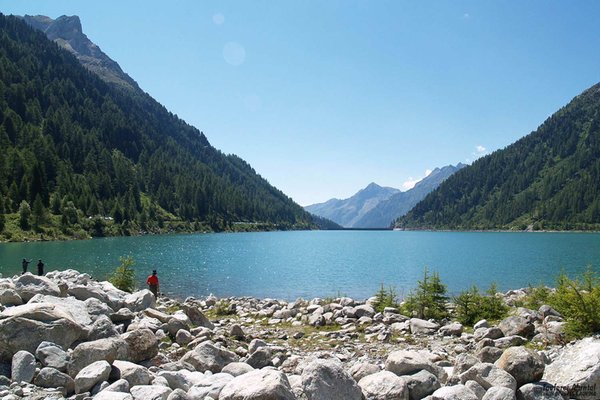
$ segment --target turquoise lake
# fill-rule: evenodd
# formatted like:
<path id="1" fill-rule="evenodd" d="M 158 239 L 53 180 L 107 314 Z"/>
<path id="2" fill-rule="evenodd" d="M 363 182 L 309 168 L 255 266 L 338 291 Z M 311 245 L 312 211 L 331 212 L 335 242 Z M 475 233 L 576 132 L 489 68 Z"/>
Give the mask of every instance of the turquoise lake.
<path id="1" fill-rule="evenodd" d="M 291 232 L 236 233 L 173 235 L 107 238 L 80 241 L 0 244 L 0 273 L 7 276 L 20 273 L 22 257 L 34 259 L 29 270 L 35 273 L 37 260 L 42 257 L 47 270 L 73 268 L 90 274 L 97 279 L 105 279 L 119 263 L 119 256 L 130 255 L 136 260 L 136 275 L 140 287 L 145 287 L 145 279 L 152 269 L 158 269 L 162 292 L 178 297 L 203 296 L 212 293 L 218 296 L 250 296 L 288 299 L 332 296 L 340 294 L 362 299 L 371 296 L 382 285 L 395 287 L 399 295 L 406 294 L 422 276 L 425 267 L 438 272 L 452 294 L 476 284 L 485 290 L 493 281 L 503 290 L 544 283 L 553 284 L 561 270 L 571 275 L 583 272 L 589 264 L 598 269 L 600 265 L 600 233 L 407 232 L 395 231 L 297 231 Z"/>

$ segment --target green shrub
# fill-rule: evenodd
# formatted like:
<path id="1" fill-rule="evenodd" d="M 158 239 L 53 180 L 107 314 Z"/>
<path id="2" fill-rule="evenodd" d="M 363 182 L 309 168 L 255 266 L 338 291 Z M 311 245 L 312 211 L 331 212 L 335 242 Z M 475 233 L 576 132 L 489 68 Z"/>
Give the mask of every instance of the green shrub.
<path id="1" fill-rule="evenodd" d="M 382 283 L 381 284 L 381 287 L 375 295 L 376 299 L 373 305 L 375 310 L 378 312 L 383 312 L 386 307 L 391 307 L 398 308 L 398 297 L 395 288 L 390 286 L 387 290 Z"/>
<path id="2" fill-rule="evenodd" d="M 504 318 L 507 314 L 508 308 L 501 298 L 496 296 L 497 288 L 496 284 L 492 283 L 484 296 L 475 285 L 470 289 L 462 292 L 453 299 L 456 306 L 456 316 L 459 321 L 466 325 L 472 325 L 481 319 L 498 320 Z"/>
<path id="3" fill-rule="evenodd" d="M 217 316 L 222 316 L 231 315 L 235 314 L 235 308 L 231 307 L 231 303 L 225 300 L 220 300 L 215 304 L 214 309 L 214 314 Z"/>
<path id="4" fill-rule="evenodd" d="M 550 303 L 550 299 L 552 294 L 551 290 L 547 287 L 543 285 L 539 285 L 538 287 L 534 287 L 530 286 L 528 294 L 524 299 L 521 306 L 531 309 L 536 310 L 542 305 Z"/>
<path id="5" fill-rule="evenodd" d="M 124 291 L 128 292 L 132 292 L 135 288 L 135 271 L 133 270 L 133 266 L 135 263 L 131 255 L 126 257 L 120 257 L 119 259 L 121 263 L 116 269 L 109 279 L 110 282 L 117 288 Z"/>
<path id="6" fill-rule="evenodd" d="M 446 303 L 448 299 L 446 286 L 441 281 L 439 273 L 434 272 L 430 275 L 425 267 L 423 280 L 419 280 L 417 284 L 417 288 L 409 294 L 405 300 L 403 307 L 404 311 L 419 318 L 426 319 L 444 319 L 448 314 L 446 307 Z"/>

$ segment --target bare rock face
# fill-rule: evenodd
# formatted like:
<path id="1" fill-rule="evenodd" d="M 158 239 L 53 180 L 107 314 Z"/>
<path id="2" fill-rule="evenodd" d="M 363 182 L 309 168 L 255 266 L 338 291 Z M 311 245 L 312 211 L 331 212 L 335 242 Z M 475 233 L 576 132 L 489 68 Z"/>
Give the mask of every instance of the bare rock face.
<path id="1" fill-rule="evenodd" d="M 87 335 L 85 329 L 75 321 L 71 315 L 55 305 L 46 303 L 39 303 L 35 304 L 27 304 L 9 308 L 0 313 L 0 351 L 0 359 L 10 360 L 17 351 L 24 350 L 34 354 L 40 343 L 44 341 L 50 341 L 64 348 L 68 348 L 71 344 Z"/>

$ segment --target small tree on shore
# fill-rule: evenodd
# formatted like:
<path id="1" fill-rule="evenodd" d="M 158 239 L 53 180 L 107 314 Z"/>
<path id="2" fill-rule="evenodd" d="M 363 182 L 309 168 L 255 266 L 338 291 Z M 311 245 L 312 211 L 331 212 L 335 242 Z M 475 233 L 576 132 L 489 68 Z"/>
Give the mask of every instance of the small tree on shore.
<path id="1" fill-rule="evenodd" d="M 446 307 L 446 302 L 448 301 L 446 285 L 442 283 L 438 272 L 433 272 L 430 276 L 428 269 L 425 267 L 423 279 L 418 281 L 417 288 L 408 295 L 405 301 L 404 306 L 405 311 L 421 319 L 443 319 L 448 315 Z"/>
<path id="2" fill-rule="evenodd" d="M 116 269 L 109 279 L 109 283 L 110 282 L 117 288 L 124 291 L 128 292 L 132 292 L 135 288 L 135 271 L 133 270 L 133 266 L 135 263 L 131 256 L 126 257 L 120 257 L 119 259 L 121 263 Z"/>
<path id="3" fill-rule="evenodd" d="M 24 230 L 29 230 L 30 228 L 31 209 L 29 204 L 27 201 L 23 200 L 20 204 L 18 212 L 19 214 L 19 221 L 20 227 Z"/>

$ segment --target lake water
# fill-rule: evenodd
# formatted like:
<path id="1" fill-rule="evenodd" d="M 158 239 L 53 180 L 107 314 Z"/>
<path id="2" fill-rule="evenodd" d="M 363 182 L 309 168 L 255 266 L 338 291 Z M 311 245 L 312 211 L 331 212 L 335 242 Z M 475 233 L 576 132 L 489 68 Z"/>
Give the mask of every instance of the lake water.
<path id="1" fill-rule="evenodd" d="M 455 293 L 476 284 L 485 290 L 494 281 L 503 290 L 544 283 L 552 284 L 562 269 L 569 274 L 580 274 L 589 265 L 600 267 L 600 233 L 411 232 L 391 231 L 302 231 L 286 232 L 199 234 L 107 238 L 82 241 L 0 244 L 0 272 L 5 276 L 20 273 L 22 257 L 34 259 L 29 269 L 35 271 L 38 257 L 46 262 L 46 270 L 73 268 L 90 274 L 97 279 L 105 279 L 119 263 L 119 256 L 130 255 L 136 260 L 136 275 L 140 287 L 145 287 L 145 279 L 152 269 L 158 269 L 162 292 L 179 297 L 201 296 L 213 293 L 219 297 L 244 295 L 287 299 L 321 297 L 343 294 L 356 298 L 368 298 L 383 284 L 395 287 L 399 295 L 406 294 L 422 276 L 425 266 L 431 271 L 438 271 L 451 292 Z"/>

